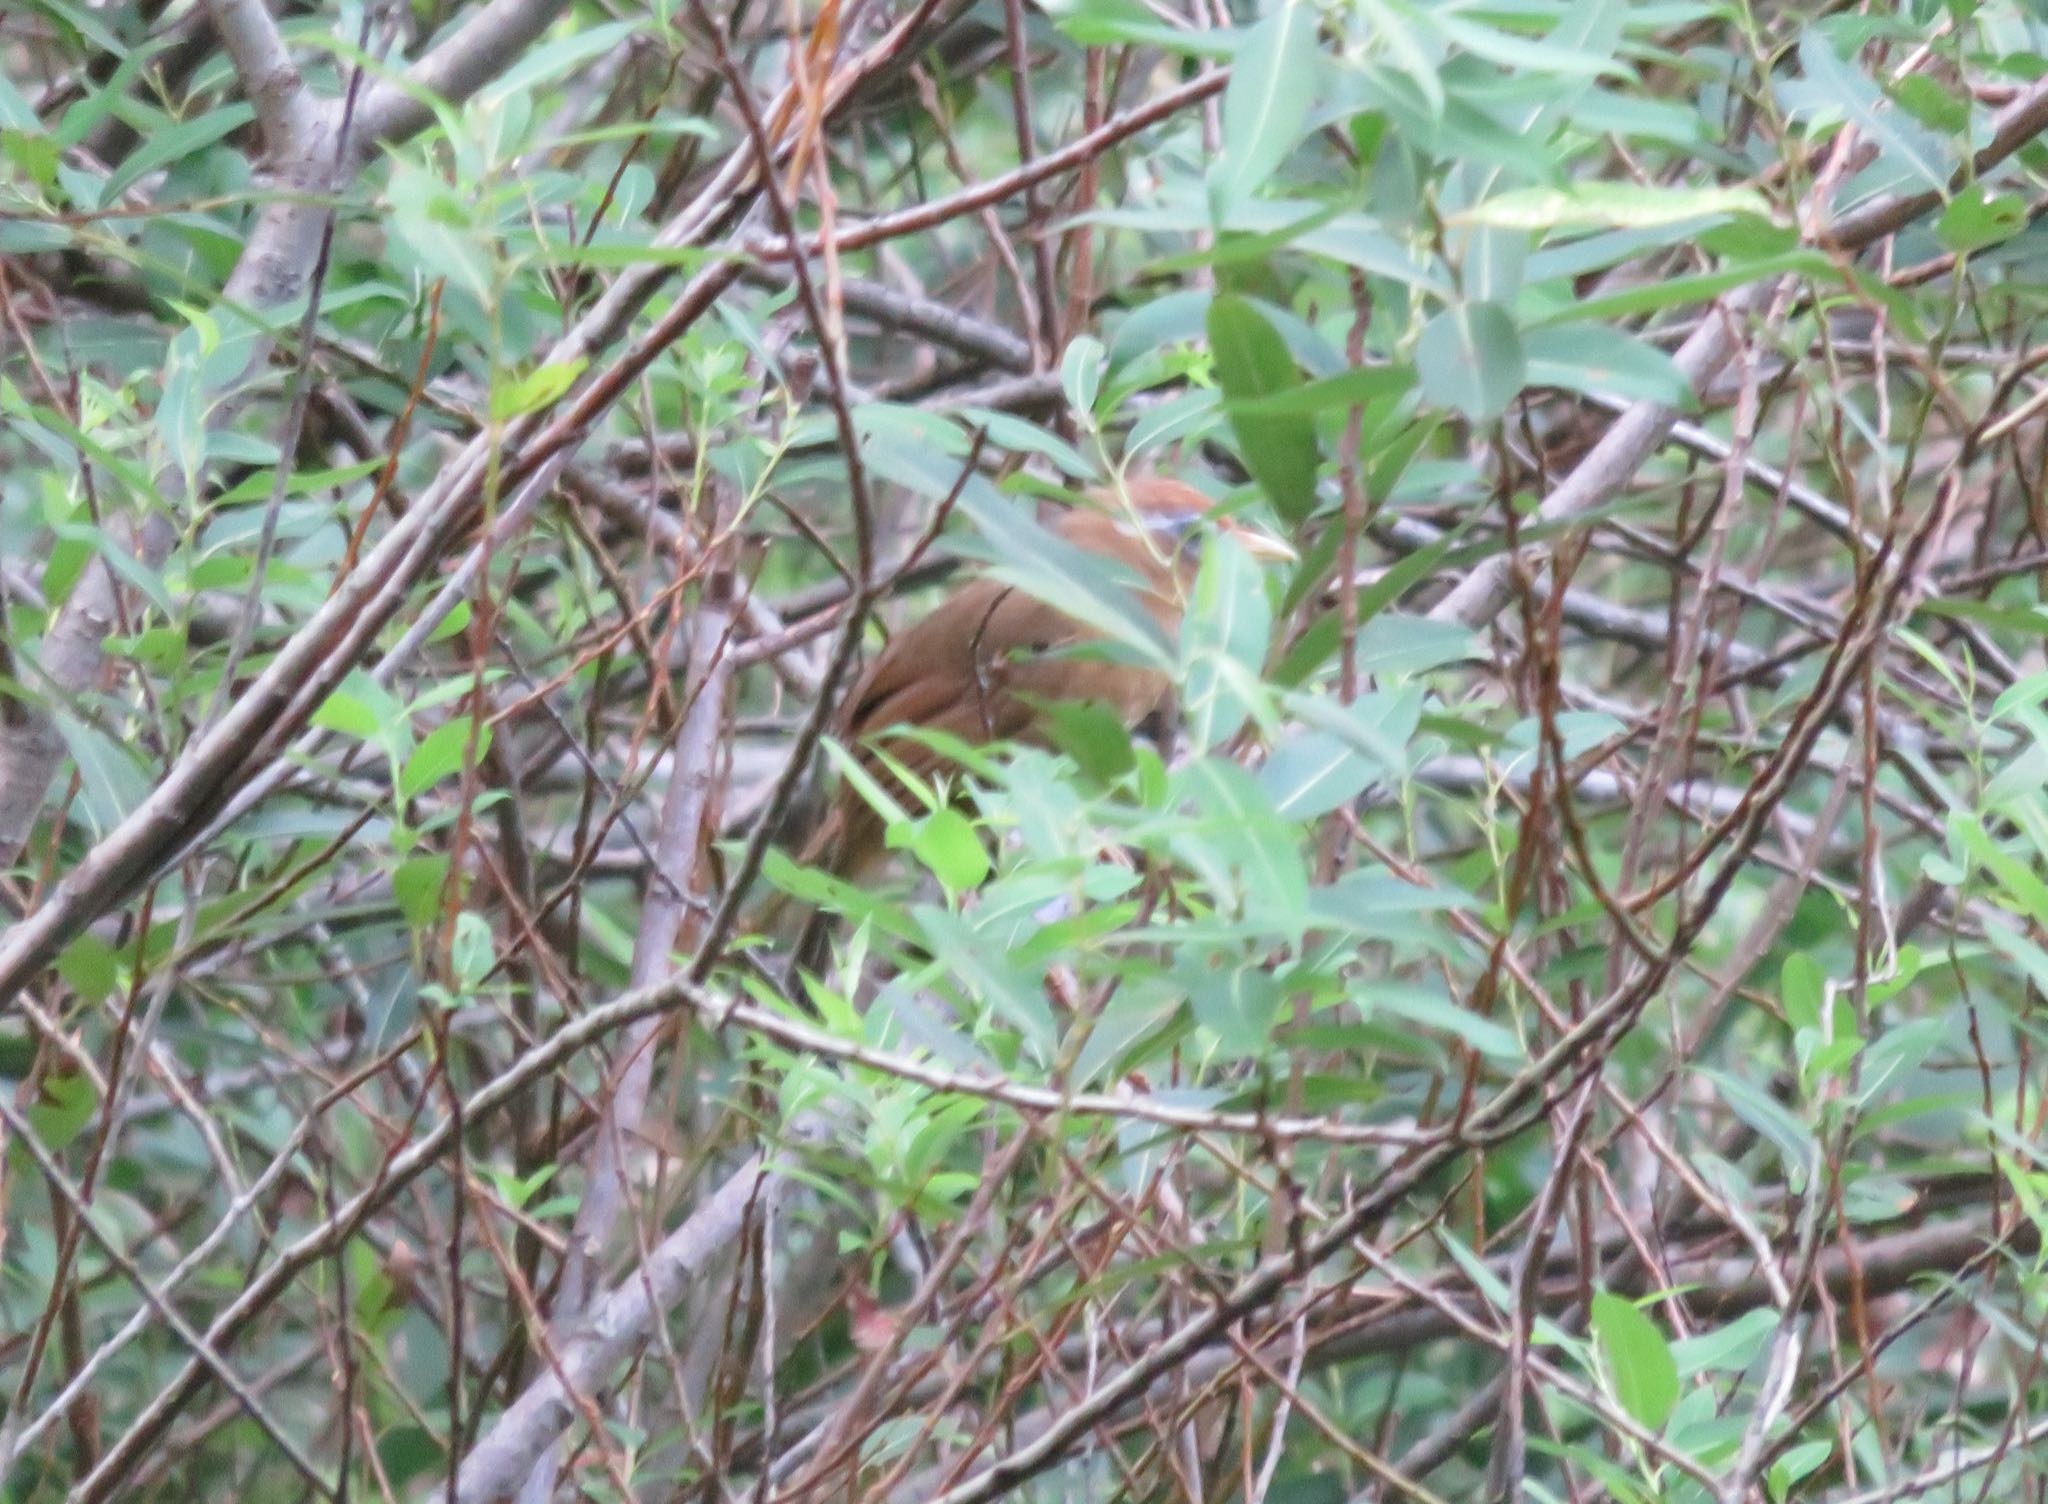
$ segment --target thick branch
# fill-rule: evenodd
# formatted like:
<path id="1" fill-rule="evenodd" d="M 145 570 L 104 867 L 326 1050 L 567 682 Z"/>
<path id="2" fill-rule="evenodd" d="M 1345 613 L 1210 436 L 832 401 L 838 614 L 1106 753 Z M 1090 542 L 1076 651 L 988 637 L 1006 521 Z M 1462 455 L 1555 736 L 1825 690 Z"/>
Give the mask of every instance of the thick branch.
<path id="1" fill-rule="evenodd" d="M 564 10 L 563 0 L 491 0 L 417 62 L 401 80 L 384 80 L 370 89 L 359 111 L 365 141 L 386 142 L 405 139 L 427 126 L 435 117 L 423 94 L 456 103 L 466 99 L 508 67 Z"/>
<path id="2" fill-rule="evenodd" d="M 604 1388 L 622 1364 L 647 1341 L 656 1322 L 681 1301 L 688 1287 L 736 1243 L 752 1218 L 765 1212 L 764 1200 L 780 1194 L 787 1182 L 758 1157 L 750 1160 L 594 1309 L 587 1323 L 556 1348 L 555 1360 L 470 1451 L 460 1469 L 455 1497 L 464 1504 L 484 1504 L 509 1497 L 576 1417 L 575 1396 Z"/>
<path id="3" fill-rule="evenodd" d="M 208 0 L 208 12 L 214 28 L 230 55 L 246 96 L 255 110 L 270 154 L 279 159 L 305 156 L 322 133 L 324 108 L 307 88 L 272 17 L 262 0 Z"/>

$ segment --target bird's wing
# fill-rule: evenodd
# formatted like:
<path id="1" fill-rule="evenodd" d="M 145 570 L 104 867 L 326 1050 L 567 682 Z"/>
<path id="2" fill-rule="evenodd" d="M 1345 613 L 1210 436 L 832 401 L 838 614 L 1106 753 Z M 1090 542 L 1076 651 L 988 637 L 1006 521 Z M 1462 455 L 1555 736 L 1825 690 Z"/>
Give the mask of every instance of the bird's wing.
<path id="1" fill-rule="evenodd" d="M 871 744 L 886 741 L 889 756 L 915 777 L 927 781 L 945 765 L 942 755 L 925 742 L 885 735 L 896 726 L 941 732 L 973 746 L 1000 740 L 1042 740 L 1041 701 L 1089 700 L 1104 704 L 1133 726 L 1160 707 L 1170 688 L 1164 674 L 1128 663 L 1073 654 L 1067 650 L 1100 636 L 1056 607 L 1016 588 L 985 578 L 968 583 L 925 617 L 897 632 L 856 684 L 839 719 L 839 734 L 865 768 L 897 797 L 909 803 Z M 838 874 L 857 877 L 881 855 L 883 823 L 852 785 L 840 785 L 829 832 L 820 832 L 817 852 Z"/>
<path id="2" fill-rule="evenodd" d="M 841 731 L 854 742 L 899 725 L 933 727 L 974 743 L 1013 736 L 1026 709 L 1008 691 L 1018 663 L 1047 654 L 1085 637 L 1084 629 L 1060 611 L 1012 587 L 985 578 L 968 584 L 928 615 L 897 633 L 849 695 Z"/>

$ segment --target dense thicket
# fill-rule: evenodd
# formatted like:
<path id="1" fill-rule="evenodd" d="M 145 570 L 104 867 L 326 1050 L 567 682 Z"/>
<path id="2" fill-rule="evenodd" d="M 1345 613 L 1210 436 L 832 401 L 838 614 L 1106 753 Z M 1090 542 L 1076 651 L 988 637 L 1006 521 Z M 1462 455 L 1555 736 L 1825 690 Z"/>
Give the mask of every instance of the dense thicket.
<path id="1" fill-rule="evenodd" d="M 2048 27 L 2018 0 L 1850 6 L 1596 0 L 803 0 L 802 4 L 26 0 L 0 12 L 0 1203 L 0 1493 L 10 1500 L 379 1498 L 1347 1501 L 2034 1498 L 2043 1486 L 2039 989 L 2048 985 L 2046 343 Z M 848 760 L 832 715 L 864 656 L 975 568 L 1086 618 L 1111 653 L 1169 674 L 1178 710 L 1135 736 L 1099 709 L 1061 712 L 1047 746 L 968 748 L 938 780 L 886 780 L 887 878 L 847 885 L 791 859 Z M 1047 541 L 1051 507 L 1152 471 L 1186 478 L 1299 552 L 1280 568 L 1212 536 L 1173 635 L 1098 562 Z M 837 916 L 829 963 L 793 971 L 774 893 Z"/>

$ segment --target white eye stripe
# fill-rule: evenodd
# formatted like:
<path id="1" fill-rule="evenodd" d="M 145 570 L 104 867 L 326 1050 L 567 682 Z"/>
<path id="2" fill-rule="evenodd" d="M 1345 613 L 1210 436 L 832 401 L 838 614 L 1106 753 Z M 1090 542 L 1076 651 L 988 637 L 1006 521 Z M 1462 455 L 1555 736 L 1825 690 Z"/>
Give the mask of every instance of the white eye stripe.
<path id="1" fill-rule="evenodd" d="M 1183 539 L 1195 530 L 1204 519 L 1204 513 L 1195 510 L 1183 513 L 1153 511 L 1143 514 L 1141 524 L 1142 531 L 1155 537 Z M 1130 525 L 1120 523 L 1120 530 L 1131 532 Z"/>

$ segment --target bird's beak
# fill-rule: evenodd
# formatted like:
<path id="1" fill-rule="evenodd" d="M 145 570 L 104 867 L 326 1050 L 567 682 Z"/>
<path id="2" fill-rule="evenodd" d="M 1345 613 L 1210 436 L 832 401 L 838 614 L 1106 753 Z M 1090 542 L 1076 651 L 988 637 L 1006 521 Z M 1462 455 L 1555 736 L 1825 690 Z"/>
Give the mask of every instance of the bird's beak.
<path id="1" fill-rule="evenodd" d="M 1218 530 L 1227 534 L 1254 558 L 1272 561 L 1299 562 L 1299 555 L 1296 549 L 1284 540 L 1263 529 L 1247 525 L 1232 519 L 1222 519 L 1217 524 Z"/>

